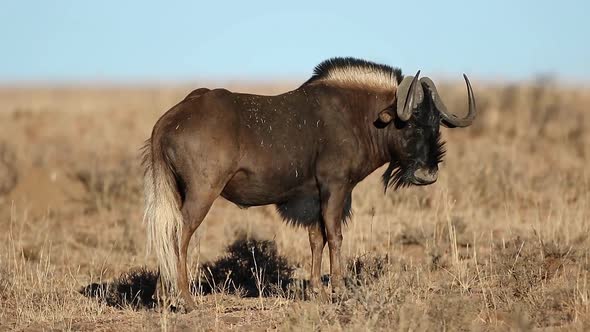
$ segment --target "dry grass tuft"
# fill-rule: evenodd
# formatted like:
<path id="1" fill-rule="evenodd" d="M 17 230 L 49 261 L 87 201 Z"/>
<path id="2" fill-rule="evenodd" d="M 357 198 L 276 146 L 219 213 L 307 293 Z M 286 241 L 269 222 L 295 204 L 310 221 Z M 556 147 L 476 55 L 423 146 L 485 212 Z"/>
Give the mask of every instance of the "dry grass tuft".
<path id="1" fill-rule="evenodd" d="M 353 289 L 356 287 L 377 281 L 381 277 L 387 272 L 391 265 L 387 255 L 373 255 L 366 253 L 350 259 L 347 265 L 348 275 L 349 280 L 347 280 L 349 287 Z"/>
<path id="2" fill-rule="evenodd" d="M 0 142 L 0 196 L 4 195 L 8 193 L 16 186 L 18 179 L 18 171 L 16 163 L 16 157 L 14 152 L 7 143 Z"/>

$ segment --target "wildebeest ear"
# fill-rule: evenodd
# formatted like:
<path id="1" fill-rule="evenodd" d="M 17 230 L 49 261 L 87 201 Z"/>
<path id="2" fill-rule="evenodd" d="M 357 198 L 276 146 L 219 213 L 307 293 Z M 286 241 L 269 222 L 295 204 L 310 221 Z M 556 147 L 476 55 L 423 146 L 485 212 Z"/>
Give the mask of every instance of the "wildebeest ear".
<path id="1" fill-rule="evenodd" d="M 385 109 L 379 113 L 378 118 L 375 120 L 374 125 L 379 128 L 382 128 L 386 126 L 394 120 L 394 116 L 393 112 L 389 109 Z"/>

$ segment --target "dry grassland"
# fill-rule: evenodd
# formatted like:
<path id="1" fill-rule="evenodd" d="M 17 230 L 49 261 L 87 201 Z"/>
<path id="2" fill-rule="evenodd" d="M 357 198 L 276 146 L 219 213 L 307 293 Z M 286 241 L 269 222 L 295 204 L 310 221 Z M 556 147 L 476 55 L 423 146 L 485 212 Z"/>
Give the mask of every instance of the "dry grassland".
<path id="1" fill-rule="evenodd" d="M 590 91 L 541 81 L 511 86 L 473 81 L 481 114 L 473 126 L 464 130 L 443 129 L 448 151 L 437 184 L 384 194 L 379 179 L 382 169 L 365 180 L 354 192 L 352 222 L 345 228 L 343 252 L 349 263 L 349 298 L 334 304 L 301 298 L 310 267 L 310 253 L 306 231 L 282 224 L 272 206 L 241 210 L 220 198 L 192 240 L 190 262 L 199 310 L 186 314 L 159 310 L 152 302 L 154 257 L 146 257 L 142 214 L 141 173 L 138 150 L 158 116 L 190 91 L 190 87 L 28 88 L 0 88 L 0 330 L 229 330 L 397 330 L 404 331 L 475 330 L 492 331 L 546 329 L 550 330 L 590 330 L 590 173 L 587 168 L 590 155 Z M 450 84 L 441 89 L 449 109 L 464 113 L 466 98 L 463 85 Z M 232 90 L 274 94 L 295 86 L 235 84 L 229 86 Z"/>

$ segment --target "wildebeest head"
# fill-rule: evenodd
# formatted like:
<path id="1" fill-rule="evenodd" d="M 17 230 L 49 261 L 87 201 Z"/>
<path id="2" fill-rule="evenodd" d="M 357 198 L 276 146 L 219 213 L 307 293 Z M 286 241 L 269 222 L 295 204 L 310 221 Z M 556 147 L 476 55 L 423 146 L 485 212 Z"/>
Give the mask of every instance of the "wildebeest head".
<path id="1" fill-rule="evenodd" d="M 438 166 L 445 154 L 444 143 L 441 138 L 439 128 L 441 124 L 449 128 L 464 127 L 469 126 L 473 121 L 476 115 L 476 109 L 474 97 L 471 85 L 466 75 L 463 75 L 467 86 L 469 111 L 465 118 L 459 118 L 453 114 L 449 113 L 439 95 L 435 85 L 430 78 L 426 77 L 419 79 L 420 70 L 416 75 L 404 77 L 397 90 L 395 103 L 380 113 L 375 125 L 382 130 L 388 130 L 395 134 L 387 135 L 390 139 L 389 145 L 390 153 L 393 157 L 382 179 L 386 188 L 390 186 L 397 188 L 412 185 L 427 185 L 433 183 L 437 180 Z"/>

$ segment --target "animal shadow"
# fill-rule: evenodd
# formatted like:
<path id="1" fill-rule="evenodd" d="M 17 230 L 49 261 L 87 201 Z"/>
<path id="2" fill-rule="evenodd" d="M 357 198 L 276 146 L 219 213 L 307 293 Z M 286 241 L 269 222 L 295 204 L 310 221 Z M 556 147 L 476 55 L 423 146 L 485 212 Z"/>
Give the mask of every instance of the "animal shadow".
<path id="1" fill-rule="evenodd" d="M 270 297 L 281 296 L 292 299 L 309 300 L 309 279 L 293 278 L 294 267 L 290 265 L 285 257 L 279 254 L 274 241 L 249 239 L 244 236 L 240 236 L 226 248 L 226 254 L 213 262 L 204 264 L 197 270 L 196 277 L 191 283 L 192 292 L 197 295 L 206 295 L 216 292 L 237 295 L 243 297 Z M 94 283 L 86 286 L 79 290 L 82 295 L 99 300 L 109 306 L 118 308 L 147 309 L 154 309 L 158 307 L 155 295 L 159 274 L 155 271 L 143 267 L 129 271 L 110 282 Z M 387 268 L 387 257 L 381 257 L 364 255 L 349 259 L 347 263 L 347 271 L 346 284 L 348 289 L 352 291 L 378 279 Z M 329 285 L 329 275 L 322 275 L 322 282 L 325 287 Z"/>
<path id="2" fill-rule="evenodd" d="M 226 254 L 215 261 L 205 264 L 197 270 L 196 277 L 191 283 L 194 294 L 206 295 L 216 292 L 224 292 L 244 297 L 275 296 L 287 293 L 294 280 L 292 276 L 294 269 L 284 256 L 279 255 L 274 241 L 249 239 L 242 235 L 226 248 Z M 80 289 L 79 293 L 87 297 L 101 301 L 109 306 L 118 308 L 147 309 L 152 309 L 158 306 L 155 295 L 159 276 L 157 272 L 143 267 L 128 271 L 112 281 L 108 282 L 90 284 Z"/>
<path id="3" fill-rule="evenodd" d="M 154 296 L 156 289 L 158 273 L 144 268 L 139 268 L 125 273 L 120 276 L 111 282 L 93 283 L 82 288 L 78 291 L 84 296 L 102 301 L 107 305 L 118 308 L 149 309 L 157 306 Z"/>

